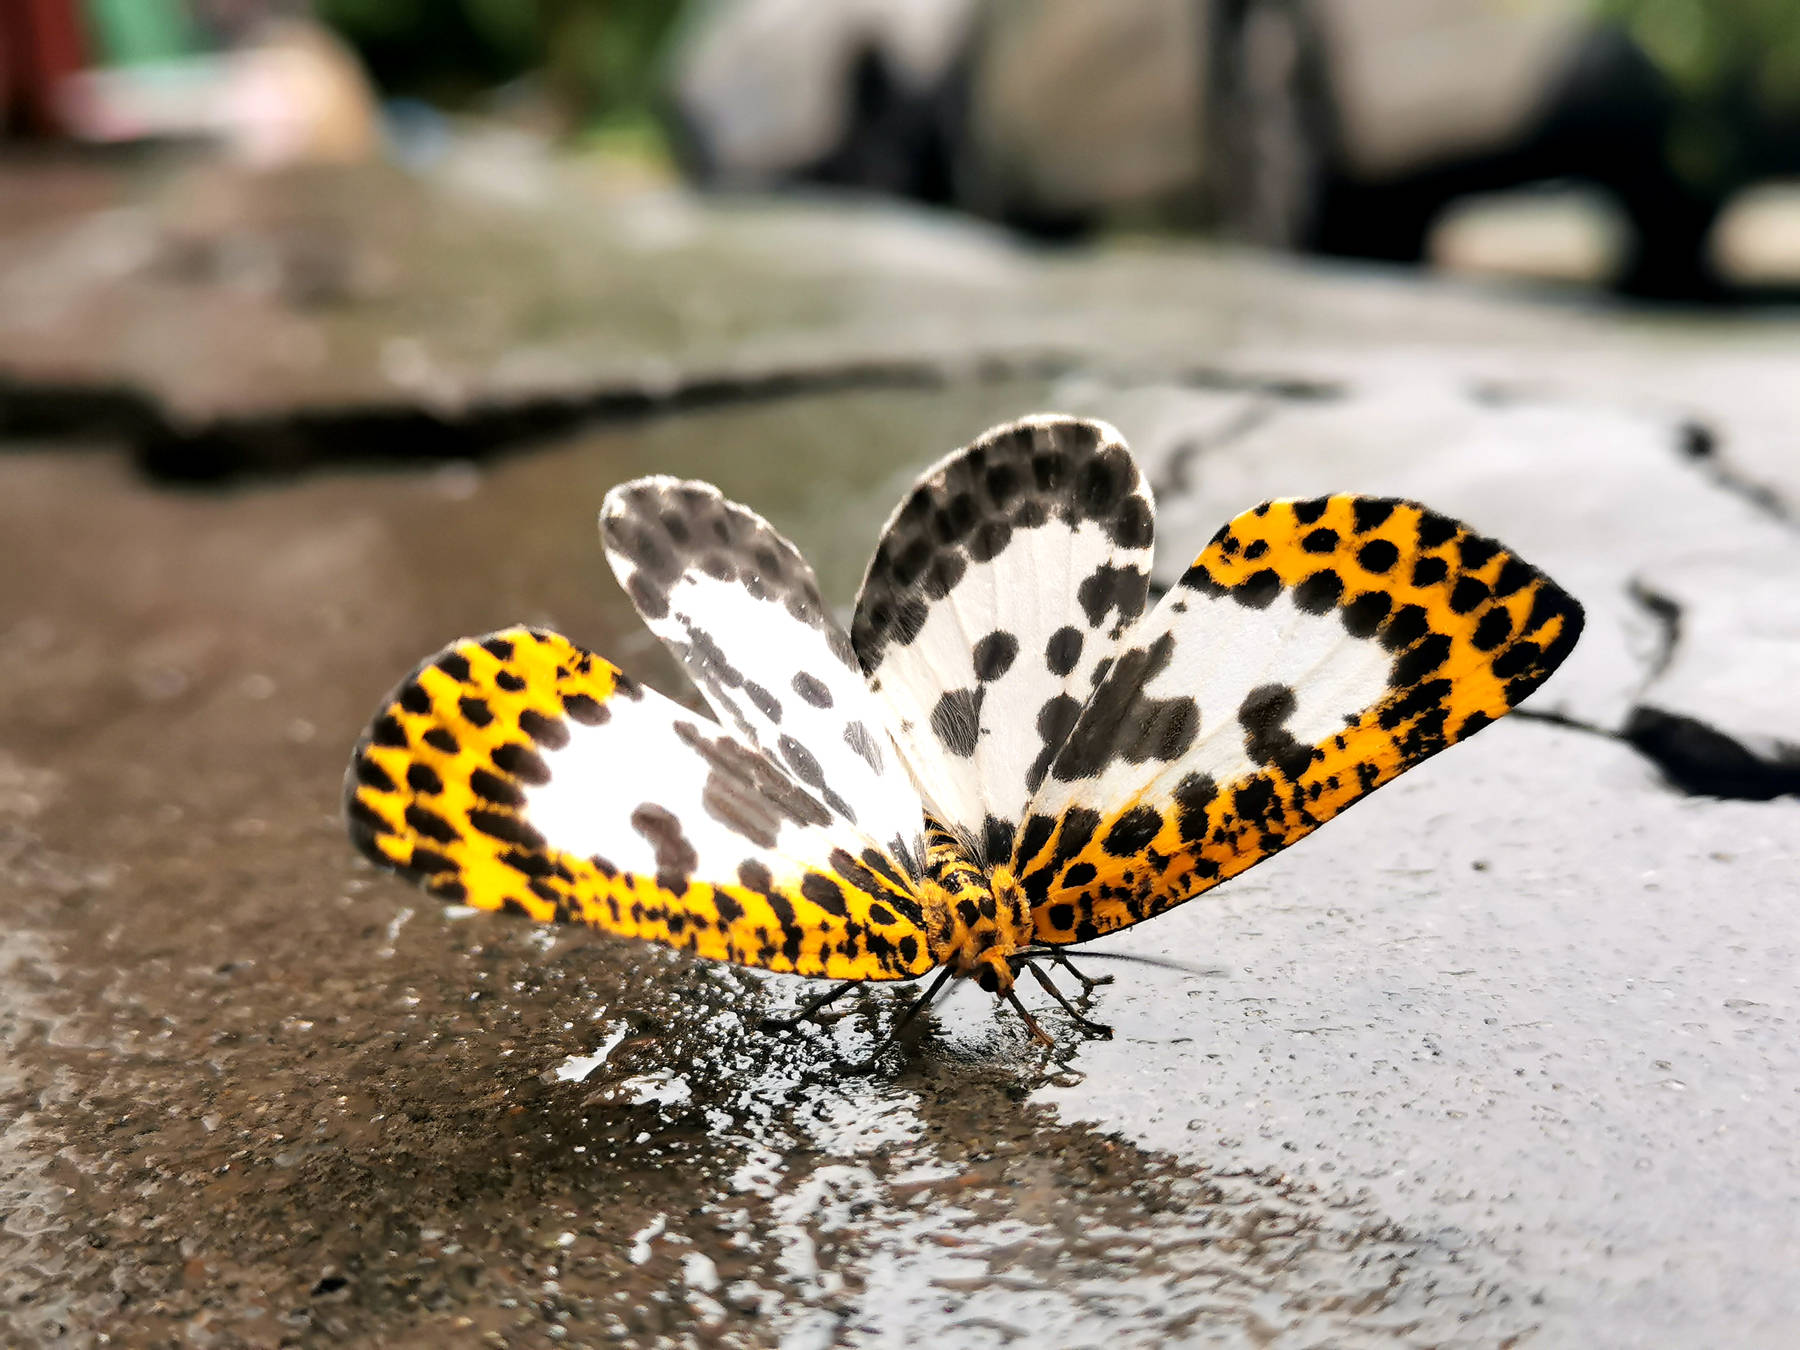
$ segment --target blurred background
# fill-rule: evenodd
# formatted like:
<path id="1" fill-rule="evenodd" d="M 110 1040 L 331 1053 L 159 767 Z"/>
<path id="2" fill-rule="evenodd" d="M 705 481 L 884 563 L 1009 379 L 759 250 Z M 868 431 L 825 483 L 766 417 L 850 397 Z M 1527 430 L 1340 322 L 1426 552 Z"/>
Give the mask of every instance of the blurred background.
<path id="1" fill-rule="evenodd" d="M 11 147 L 219 144 L 254 166 L 383 158 L 426 164 L 472 126 L 499 126 L 654 184 L 678 177 L 719 193 L 826 186 L 917 199 L 1058 241 L 1106 230 L 1206 232 L 1275 248 L 1594 286 L 1689 302 L 1785 291 L 1800 284 L 1800 12 L 1790 0 L 1108 0 L 320 0 L 8 0 L 0 9 L 0 125 Z"/>

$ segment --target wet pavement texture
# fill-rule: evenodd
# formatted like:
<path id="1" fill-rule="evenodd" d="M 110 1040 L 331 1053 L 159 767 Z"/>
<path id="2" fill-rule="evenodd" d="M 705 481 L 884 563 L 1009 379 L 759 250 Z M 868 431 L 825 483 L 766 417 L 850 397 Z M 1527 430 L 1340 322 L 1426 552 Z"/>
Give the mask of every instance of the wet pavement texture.
<path id="1" fill-rule="evenodd" d="M 485 178 L 469 228 L 414 207 L 426 237 L 324 231 L 354 261 L 335 299 L 214 271 L 170 281 L 156 221 L 206 206 L 256 265 L 247 199 L 271 214 L 470 189 L 448 182 L 256 187 L 205 171 L 184 189 L 85 173 L 0 218 L 0 294 L 36 283 L 39 308 L 0 320 L 8 441 L 0 462 L 0 1037 L 0 1341 L 28 1345 L 727 1345 L 1788 1346 L 1800 1321 L 1800 943 L 1795 703 L 1800 452 L 1790 326 L 1603 314 L 1158 244 L 1044 257 L 942 222 L 825 207 L 714 208 L 661 198 L 570 226 L 560 278 L 493 301 L 469 281 L 510 219 L 518 257 L 570 192 L 527 163 L 501 197 Z M 1584 646 L 1523 714 L 1416 770 L 1298 848 L 1104 948 L 1184 961 L 1191 972 L 1121 964 L 1092 1006 L 1117 1036 L 1037 1049 L 976 990 L 962 990 L 874 1076 L 840 1073 L 893 1020 L 895 999 L 877 993 L 825 1028 L 772 1037 L 758 1023 L 814 986 L 690 961 L 646 946 L 447 910 L 353 857 L 337 813 L 347 748 L 397 674 L 451 637 L 521 621 L 552 624 L 673 694 L 685 687 L 604 569 L 591 513 L 613 482 L 652 470 L 709 478 L 791 534 L 846 604 L 881 520 L 919 467 L 997 421 L 1046 406 L 1110 417 L 1138 447 L 1160 498 L 1159 574 L 1169 577 L 1226 515 L 1264 496 L 1343 488 L 1417 495 L 1520 547 L 1588 605 Z M 439 451 L 509 450 L 478 462 L 350 464 L 372 448 L 324 444 L 349 407 L 430 411 Z M 468 440 L 491 410 L 547 395 L 587 401 L 555 438 Z M 325 331 L 325 362 L 302 380 L 255 376 L 266 318 Z M 688 243 L 593 258 L 579 248 L 640 211 L 683 212 Z M 234 425 L 208 445 L 229 480 L 201 489 L 146 475 L 144 464 Z M 99 281 L 81 229 L 139 238 Z M 129 390 L 133 414 L 107 426 L 76 394 Z M 456 271 L 418 283 L 430 247 L 464 251 Z M 435 403 L 408 384 L 452 351 Z M 66 248 L 62 289 L 26 261 Z M 478 331 L 462 305 L 505 311 Z"/>

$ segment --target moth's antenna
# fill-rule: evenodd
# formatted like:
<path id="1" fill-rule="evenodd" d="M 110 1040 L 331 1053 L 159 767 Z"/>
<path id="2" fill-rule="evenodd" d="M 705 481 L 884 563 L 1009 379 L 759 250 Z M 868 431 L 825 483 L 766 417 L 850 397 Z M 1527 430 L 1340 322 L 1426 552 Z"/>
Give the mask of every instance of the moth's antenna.
<path id="1" fill-rule="evenodd" d="M 1082 961 L 1097 960 L 1109 960 L 1134 963 L 1175 970 L 1190 974 L 1204 976 L 1220 973 L 1217 967 L 1208 968 L 1191 965 L 1173 960 L 1130 953 L 1091 951 L 1081 951 L 1078 955 Z M 1026 958 L 1053 958 L 1061 948 L 1046 949 L 1028 949 L 1017 954 Z"/>

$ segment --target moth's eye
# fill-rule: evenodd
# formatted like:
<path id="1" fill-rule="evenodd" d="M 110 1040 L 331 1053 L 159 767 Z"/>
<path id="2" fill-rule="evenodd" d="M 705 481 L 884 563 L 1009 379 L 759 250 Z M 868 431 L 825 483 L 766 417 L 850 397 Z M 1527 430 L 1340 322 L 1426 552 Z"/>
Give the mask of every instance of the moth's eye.
<path id="1" fill-rule="evenodd" d="M 976 977 L 976 982 L 981 989 L 990 993 L 997 992 L 997 977 L 993 967 L 983 967 Z"/>

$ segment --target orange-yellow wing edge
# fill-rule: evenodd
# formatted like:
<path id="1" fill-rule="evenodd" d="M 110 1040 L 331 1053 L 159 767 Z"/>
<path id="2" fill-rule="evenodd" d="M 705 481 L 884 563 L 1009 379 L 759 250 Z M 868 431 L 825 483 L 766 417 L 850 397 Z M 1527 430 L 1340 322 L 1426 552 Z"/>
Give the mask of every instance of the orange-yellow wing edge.
<path id="1" fill-rule="evenodd" d="M 417 667 L 384 704 L 355 748 L 345 786 L 346 819 L 353 842 L 372 861 L 415 880 L 443 900 L 664 943 L 706 958 L 811 976 L 876 980 L 909 978 L 932 968 L 914 882 L 886 851 L 844 823 L 760 753 L 555 633 L 520 627 L 454 644 Z"/>
<path id="2" fill-rule="evenodd" d="M 1341 495 L 1265 503 L 1226 524 L 1127 642 L 1083 712 L 1032 805 L 1014 851 L 1015 867 L 1031 900 L 1037 939 L 1054 945 L 1084 941 L 1161 913 L 1287 847 L 1399 773 L 1492 723 L 1538 687 L 1572 650 L 1582 627 L 1582 607 L 1544 574 L 1462 523 L 1404 500 Z"/>

